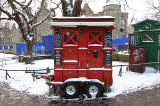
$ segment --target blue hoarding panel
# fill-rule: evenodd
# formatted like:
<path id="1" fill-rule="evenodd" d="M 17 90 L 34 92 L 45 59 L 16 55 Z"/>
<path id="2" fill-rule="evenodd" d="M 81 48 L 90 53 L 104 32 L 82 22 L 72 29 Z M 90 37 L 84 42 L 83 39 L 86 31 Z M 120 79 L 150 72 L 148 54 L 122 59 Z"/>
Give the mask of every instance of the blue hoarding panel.
<path id="1" fill-rule="evenodd" d="M 9 48 L 11 51 L 13 49 L 13 45 L 10 45 Z"/>
<path id="2" fill-rule="evenodd" d="M 45 55 L 45 48 L 43 44 L 41 43 L 34 43 L 34 54 L 37 55 Z"/>
<path id="3" fill-rule="evenodd" d="M 124 45 L 128 43 L 128 38 L 121 38 L 119 39 L 112 39 L 112 44 L 115 45 Z"/>
<path id="4" fill-rule="evenodd" d="M 4 45 L 4 49 L 8 49 L 8 45 Z"/>
<path id="5" fill-rule="evenodd" d="M 35 56 L 36 55 L 49 55 L 54 56 L 54 36 L 53 35 L 49 35 L 47 36 L 42 36 L 42 42 L 38 43 L 34 43 L 34 48 L 33 46 L 34 52 L 33 50 Z M 18 55 L 22 55 L 26 54 L 27 48 L 27 47 L 26 43 L 22 43 L 20 44 L 16 44 L 16 54 Z"/>
<path id="6" fill-rule="evenodd" d="M 0 46 L 0 49 L 3 49 L 3 46 Z"/>
<path id="7" fill-rule="evenodd" d="M 54 36 L 52 35 L 48 35 L 50 36 L 42 36 L 42 44 L 44 45 L 45 49 L 45 53 L 47 54 L 51 54 L 51 56 L 54 56 Z"/>
<path id="8" fill-rule="evenodd" d="M 21 54 L 25 55 L 26 53 L 27 47 L 26 43 L 22 43 L 20 44 L 16 44 L 16 54 L 19 55 L 23 55 Z"/>

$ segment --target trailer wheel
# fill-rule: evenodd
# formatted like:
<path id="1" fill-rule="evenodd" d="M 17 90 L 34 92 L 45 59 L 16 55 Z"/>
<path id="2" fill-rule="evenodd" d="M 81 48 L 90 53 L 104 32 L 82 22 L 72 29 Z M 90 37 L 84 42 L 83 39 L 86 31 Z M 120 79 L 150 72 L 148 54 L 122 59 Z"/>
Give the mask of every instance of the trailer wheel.
<path id="1" fill-rule="evenodd" d="M 89 97 L 93 98 L 102 96 L 104 92 L 104 87 L 103 89 L 102 85 L 95 83 L 89 83 L 91 84 L 87 84 L 86 87 L 86 95 Z"/>
<path id="2" fill-rule="evenodd" d="M 65 98 L 70 99 L 75 98 L 79 96 L 79 89 L 78 85 L 75 84 L 70 82 L 71 83 L 67 83 L 63 85 L 63 89 L 64 95 Z"/>

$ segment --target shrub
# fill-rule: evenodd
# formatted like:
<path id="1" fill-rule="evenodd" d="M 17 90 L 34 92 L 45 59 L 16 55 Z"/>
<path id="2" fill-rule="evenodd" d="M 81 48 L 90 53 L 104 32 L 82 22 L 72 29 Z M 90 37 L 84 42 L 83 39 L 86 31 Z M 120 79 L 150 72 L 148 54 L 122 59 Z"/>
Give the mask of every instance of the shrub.
<path id="1" fill-rule="evenodd" d="M 129 55 L 117 54 L 113 54 L 112 59 L 114 61 L 120 61 L 125 62 L 129 62 Z"/>

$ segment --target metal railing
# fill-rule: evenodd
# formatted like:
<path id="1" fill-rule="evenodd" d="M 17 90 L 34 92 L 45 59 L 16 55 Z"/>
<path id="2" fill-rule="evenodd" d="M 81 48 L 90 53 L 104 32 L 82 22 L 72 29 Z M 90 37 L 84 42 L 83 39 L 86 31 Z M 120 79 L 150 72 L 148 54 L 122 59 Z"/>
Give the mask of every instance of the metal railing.
<path id="1" fill-rule="evenodd" d="M 18 72 L 32 73 L 33 76 L 36 74 L 47 74 L 48 73 L 47 70 L 50 70 L 51 71 L 51 70 L 54 70 L 53 68 L 50 68 L 50 69 L 49 68 L 46 68 L 46 69 L 38 69 L 38 70 L 7 70 L 7 69 L 0 69 L 1 71 L 5 71 L 5 78 L 7 80 L 8 78 L 13 78 L 14 79 L 13 77 L 10 76 L 8 72 L 15 72 L 18 71 Z M 33 77 L 33 81 L 35 81 L 35 77 Z M 46 70 L 46 72 L 44 72 L 44 70 Z M 43 71 L 43 72 L 42 71 Z"/>
<path id="2" fill-rule="evenodd" d="M 125 67 L 126 67 L 127 72 L 129 70 L 129 66 L 143 66 L 141 65 L 145 66 L 148 65 L 146 66 L 152 65 L 156 66 L 155 67 L 151 66 L 155 69 L 155 73 L 157 73 L 159 71 L 160 73 L 160 62 L 150 62 L 148 63 L 134 64 L 118 65 L 112 65 L 112 67 L 120 67 L 120 69 L 118 75 L 118 76 L 122 77 L 122 68 Z M 47 70 L 55 70 L 53 69 L 55 68 L 51 68 L 49 69 L 48 67 L 45 69 L 38 69 L 34 70 L 30 69 L 20 70 L 14 70 L 0 69 L 1 71 L 5 71 L 6 74 L 5 75 L 6 80 L 9 78 L 14 78 L 10 76 L 8 72 L 15 72 L 15 71 L 28 73 L 32 73 L 33 76 L 36 74 L 47 74 Z M 12 61 L 18 58 L 17 57 L 17 56 L 13 57 L 0 58 L 1 66 L 8 65 L 7 62 L 8 61 Z M 35 77 L 33 77 L 33 82 L 34 80 L 35 82 Z M 159 67 L 156 67 L 157 65 Z M 43 71 L 46 70 L 46 72 Z M 9 64 L 11 64 L 10 62 Z"/>
<path id="3" fill-rule="evenodd" d="M 129 66 L 142 66 L 149 65 L 147 66 L 151 65 L 155 65 L 153 66 L 151 66 L 155 69 L 155 73 L 157 73 L 159 71 L 160 73 L 160 62 L 150 62 L 148 63 L 134 64 L 118 65 L 112 65 L 112 67 L 120 67 L 120 69 L 118 75 L 118 76 L 122 77 L 122 68 L 125 67 L 126 67 L 126 71 L 129 71 Z M 158 65 L 158 67 L 155 66 Z"/>

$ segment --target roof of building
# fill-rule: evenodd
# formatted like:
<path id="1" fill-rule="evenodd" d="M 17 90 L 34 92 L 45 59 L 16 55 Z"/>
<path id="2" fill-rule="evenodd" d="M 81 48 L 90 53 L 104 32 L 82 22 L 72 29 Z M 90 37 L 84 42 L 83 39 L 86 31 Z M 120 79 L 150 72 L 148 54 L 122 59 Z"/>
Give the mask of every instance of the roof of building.
<path id="1" fill-rule="evenodd" d="M 149 21 L 155 22 L 160 24 L 160 20 L 147 19 L 143 20 L 134 24 L 133 25 L 133 26 L 141 24 L 146 22 Z"/>
<path id="2" fill-rule="evenodd" d="M 85 26 L 113 26 L 114 24 L 114 20 L 115 18 L 111 16 L 102 16 L 100 17 L 55 17 L 51 19 L 54 21 L 50 22 L 51 27 L 52 26 L 63 27 L 70 27 Z"/>
<path id="3" fill-rule="evenodd" d="M 110 19 L 114 19 L 116 17 L 110 16 L 98 16 L 94 17 L 96 16 L 88 17 L 82 16 L 80 17 L 53 17 L 53 19 L 103 19 L 101 18 Z"/>

